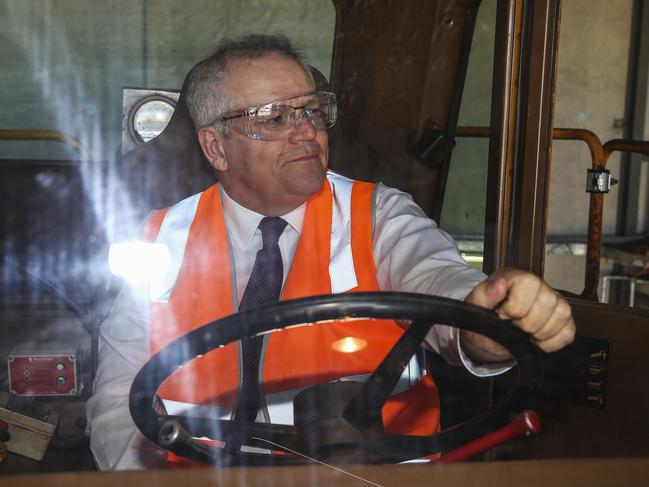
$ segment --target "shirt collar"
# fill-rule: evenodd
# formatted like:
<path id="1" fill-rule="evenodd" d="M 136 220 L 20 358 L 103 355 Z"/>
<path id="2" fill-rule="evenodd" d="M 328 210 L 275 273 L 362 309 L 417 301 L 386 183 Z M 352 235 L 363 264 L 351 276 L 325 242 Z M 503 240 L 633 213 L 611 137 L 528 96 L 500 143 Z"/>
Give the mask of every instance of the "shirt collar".
<path id="1" fill-rule="evenodd" d="M 234 200 L 227 194 L 222 185 L 219 184 L 224 218 L 226 225 L 234 246 L 240 249 L 245 250 L 251 248 L 253 244 L 253 238 L 261 220 L 265 216 L 241 205 Z M 293 210 L 281 216 L 298 235 L 302 233 L 304 215 L 306 207 L 306 202 Z"/>

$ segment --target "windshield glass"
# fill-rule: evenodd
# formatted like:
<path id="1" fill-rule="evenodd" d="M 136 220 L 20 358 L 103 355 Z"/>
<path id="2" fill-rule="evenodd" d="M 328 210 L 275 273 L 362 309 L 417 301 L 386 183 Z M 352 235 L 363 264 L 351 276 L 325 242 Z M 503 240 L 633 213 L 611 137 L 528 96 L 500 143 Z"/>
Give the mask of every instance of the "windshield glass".
<path id="1" fill-rule="evenodd" d="M 649 371 L 648 358 L 637 346 L 647 343 L 649 194 L 648 126 L 649 13 L 629 0 L 562 3 L 556 82 L 553 141 L 548 179 L 526 186 L 516 158 L 527 134 L 517 134 L 501 167 L 494 109 L 512 101 L 504 126 L 523 127 L 527 103 L 538 98 L 525 92 L 531 29 L 545 26 L 523 2 L 486 0 L 384 2 L 369 0 L 155 0 L 0 0 L 0 199 L 2 203 L 0 289 L 0 474 L 154 468 L 191 465 L 169 453 L 223 466 L 274 463 L 386 463 L 476 459 L 489 460 L 646 456 L 646 427 L 627 404 L 649 407 L 632 370 Z M 472 292 L 485 287 L 490 235 L 505 235 L 498 244 L 519 248 L 525 237 L 489 218 L 488 193 L 501 174 L 505 212 L 527 222 L 516 202 L 521 188 L 534 187 L 550 194 L 542 212 L 546 221 L 543 297 L 563 304 L 569 295 L 581 335 L 558 354 L 540 353 L 539 328 L 528 329 L 506 308 L 511 288 L 483 303 Z M 601 255 L 594 256 L 596 276 L 590 293 L 583 293 L 589 241 L 589 200 L 597 191 L 604 202 Z M 605 171 L 586 173 L 592 161 L 583 137 L 571 137 L 570 129 L 589 130 L 601 140 L 635 139 L 634 145 L 617 145 Z M 515 57 L 505 50 L 506 18 L 518 23 L 523 47 Z M 520 70 L 509 87 L 497 82 L 504 64 Z M 310 297 L 306 304 L 263 309 L 279 301 Z M 608 443 L 588 439 L 599 423 Z M 622 362 L 609 372 L 609 353 L 617 353 Z M 464 299 L 488 309 L 466 312 Z M 547 433 L 534 437 L 539 415 Z M 432 436 L 462 423 L 461 432 Z M 223 318 L 222 328 L 200 328 Z M 504 349 L 482 335 L 508 343 Z M 611 440 L 620 420 L 625 427 Z"/>

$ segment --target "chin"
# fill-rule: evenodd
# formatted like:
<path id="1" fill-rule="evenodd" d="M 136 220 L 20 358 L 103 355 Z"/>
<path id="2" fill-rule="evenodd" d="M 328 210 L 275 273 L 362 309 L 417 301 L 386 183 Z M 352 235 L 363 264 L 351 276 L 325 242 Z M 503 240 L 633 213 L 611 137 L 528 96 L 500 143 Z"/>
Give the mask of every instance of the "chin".
<path id="1" fill-rule="evenodd" d="M 295 167 L 291 173 L 287 182 L 286 187 L 292 189 L 294 193 L 309 197 L 320 189 L 326 176 L 326 170 L 318 160 L 316 164 L 304 165 L 299 168 Z"/>

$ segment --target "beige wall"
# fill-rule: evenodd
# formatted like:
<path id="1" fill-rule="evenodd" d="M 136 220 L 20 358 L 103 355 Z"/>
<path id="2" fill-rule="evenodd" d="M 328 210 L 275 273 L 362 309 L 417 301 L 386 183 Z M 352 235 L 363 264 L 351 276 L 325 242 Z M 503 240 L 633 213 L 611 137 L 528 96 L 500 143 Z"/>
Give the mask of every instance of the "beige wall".
<path id="1" fill-rule="evenodd" d="M 555 127 L 585 128 L 594 132 L 602 142 L 622 136 L 622 129 L 613 127 L 614 120 L 624 118 L 624 109 L 630 36 L 632 0 L 565 0 L 563 4 L 559 48 Z M 590 166 L 590 154 L 585 144 L 581 142 L 556 141 L 553 146 L 553 154 L 548 229 L 548 234 L 585 234 L 587 228 L 588 196 L 585 192 L 586 169 Z M 618 191 L 624 189 L 617 186 L 605 197 L 604 233 L 614 233 Z M 619 175 L 619 155 L 614 154 L 609 161 L 609 168 L 614 175 Z"/>
<path id="2" fill-rule="evenodd" d="M 611 139 L 622 137 L 622 128 L 614 128 L 614 120 L 623 118 L 629 53 L 632 0 L 566 0 L 562 4 L 555 115 L 555 127 L 584 128 L 593 131 L 603 143 Z M 587 235 L 589 196 L 585 191 L 586 171 L 591 165 L 590 154 L 585 142 L 555 141 L 553 146 L 548 227 L 548 235 Z M 584 287 L 585 255 L 583 246 L 570 250 L 565 246 L 558 252 L 550 250 L 546 258 L 545 277 L 555 287 L 579 293 Z M 604 234 L 612 234 L 615 230 L 618 192 L 625 189 L 615 185 L 604 201 Z M 619 176 L 619 154 L 612 154 L 608 166 L 614 177 Z M 610 270 L 610 265 L 604 265 L 603 273 Z"/>

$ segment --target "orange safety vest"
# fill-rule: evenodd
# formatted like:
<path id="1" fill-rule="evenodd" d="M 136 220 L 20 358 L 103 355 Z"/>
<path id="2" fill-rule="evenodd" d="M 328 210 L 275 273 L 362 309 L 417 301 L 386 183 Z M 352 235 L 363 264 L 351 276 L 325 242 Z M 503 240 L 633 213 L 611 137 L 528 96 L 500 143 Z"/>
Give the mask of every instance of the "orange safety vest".
<path id="1" fill-rule="evenodd" d="M 174 235 L 175 247 L 170 250 L 173 275 L 163 292 L 166 296 L 151 304 L 150 329 L 151 354 L 155 353 L 173 340 L 206 323 L 234 313 L 236 308 L 231 259 L 218 184 L 169 208 L 155 212 L 145 226 L 145 239 L 159 241 L 162 233 Z M 346 266 L 345 272 L 355 273 L 356 285 L 350 292 L 379 290 L 372 250 L 372 228 L 373 184 L 349 180 L 329 172 L 323 186 L 307 201 L 302 234 L 281 296 L 282 300 L 332 293 L 331 263 L 341 256 L 332 254 L 333 235 L 338 232 L 335 253 L 345 253 L 345 240 L 353 260 L 353 266 Z M 288 391 L 297 391 L 307 386 L 371 373 L 403 333 L 403 328 L 391 320 L 362 320 L 298 327 L 267 335 L 262 360 L 263 389 L 267 397 Z M 217 406 L 227 411 L 234 407 L 240 383 L 238 343 L 231 343 L 192 361 L 170 376 L 159 388 L 158 395 L 163 399 L 199 405 Z M 421 369 L 416 382 L 393 394 L 382 410 L 385 433 L 429 435 L 439 430 L 439 398 L 433 380 Z M 368 346 L 352 354 L 332 349 L 334 342 L 349 336 L 364 339 Z M 348 199 L 348 212 L 338 204 L 339 193 Z M 332 231 L 332 219 L 339 228 Z M 347 225 L 339 225 L 340 221 L 347 221 Z"/>

